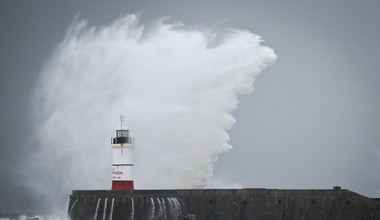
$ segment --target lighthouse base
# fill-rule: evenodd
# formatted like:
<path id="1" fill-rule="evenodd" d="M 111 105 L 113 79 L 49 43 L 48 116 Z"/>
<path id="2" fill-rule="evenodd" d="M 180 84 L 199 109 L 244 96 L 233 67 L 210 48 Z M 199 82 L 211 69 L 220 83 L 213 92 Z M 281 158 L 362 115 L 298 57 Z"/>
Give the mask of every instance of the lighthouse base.
<path id="1" fill-rule="evenodd" d="M 134 186 L 133 181 L 112 181 L 112 190 L 134 190 Z"/>

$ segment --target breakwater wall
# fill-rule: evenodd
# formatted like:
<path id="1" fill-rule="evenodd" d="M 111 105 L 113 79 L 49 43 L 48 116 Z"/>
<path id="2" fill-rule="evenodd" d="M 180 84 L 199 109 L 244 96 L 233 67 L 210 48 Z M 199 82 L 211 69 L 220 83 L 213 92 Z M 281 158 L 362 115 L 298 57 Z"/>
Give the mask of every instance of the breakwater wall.
<path id="1" fill-rule="evenodd" d="M 348 190 L 337 188 L 329 190 L 290 190 L 268 189 L 213 189 L 191 190 L 145 190 L 123 191 L 96 190 L 90 191 L 73 191 L 69 198 L 68 213 L 72 220 L 124 219 L 137 220 L 175 220 L 179 219 L 206 220 L 320 220 L 380 220 L 380 201 L 366 197 Z"/>

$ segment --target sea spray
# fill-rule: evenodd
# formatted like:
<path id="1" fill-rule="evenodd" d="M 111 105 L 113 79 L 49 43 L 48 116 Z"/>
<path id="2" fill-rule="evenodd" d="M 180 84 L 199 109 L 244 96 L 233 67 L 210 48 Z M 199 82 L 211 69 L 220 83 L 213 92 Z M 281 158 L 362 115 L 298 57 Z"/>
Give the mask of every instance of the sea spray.
<path id="1" fill-rule="evenodd" d="M 94 218 L 92 219 L 97 220 L 99 210 L 99 206 L 100 204 L 101 198 L 98 198 L 95 210 L 94 214 Z"/>
<path id="2" fill-rule="evenodd" d="M 158 206 L 158 212 L 157 216 L 159 219 L 163 217 L 163 206 L 161 200 L 158 198 L 156 198 Z"/>
<path id="3" fill-rule="evenodd" d="M 107 204 L 108 198 L 105 198 L 103 212 L 103 220 L 106 220 L 107 206 Z"/>
<path id="4" fill-rule="evenodd" d="M 110 210 L 109 219 L 112 220 L 113 216 L 114 202 L 114 200 L 116 199 L 112 198 L 111 209 Z"/>
<path id="5" fill-rule="evenodd" d="M 134 200 L 132 196 L 131 201 L 131 213 L 130 220 L 134 220 L 134 215 L 135 209 Z"/>
<path id="6" fill-rule="evenodd" d="M 68 213 L 69 217 L 72 211 L 79 199 L 76 199 L 69 209 Z"/>
<path id="7" fill-rule="evenodd" d="M 151 214 L 149 220 L 154 220 L 155 216 L 155 201 L 151 196 L 150 200 L 151 208 Z"/>
<path id="8" fill-rule="evenodd" d="M 165 198 L 161 198 L 162 202 L 163 214 L 163 218 L 166 219 L 167 219 L 167 209 L 166 205 Z"/>
<path id="9" fill-rule="evenodd" d="M 61 208 L 72 189 L 109 189 L 111 178 L 111 150 L 109 141 L 118 123 L 118 115 L 123 114 L 135 140 L 135 188 L 205 188 L 212 174 L 212 167 L 219 154 L 230 149 L 228 131 L 235 122 L 232 112 L 237 108 L 238 96 L 252 91 L 252 85 L 257 74 L 275 61 L 276 56 L 272 49 L 262 45 L 262 38 L 248 31 L 230 30 L 210 35 L 220 35 L 218 42 L 213 42 L 209 34 L 182 25 L 159 22 L 153 27 L 147 28 L 140 24 L 135 15 L 129 15 L 105 26 L 97 27 L 89 27 L 86 21 L 75 21 L 70 27 L 65 36 L 43 68 L 32 99 L 32 111 L 35 120 L 36 134 L 40 147 L 28 157 L 33 175 L 28 177 L 28 181 L 35 190 Z"/>

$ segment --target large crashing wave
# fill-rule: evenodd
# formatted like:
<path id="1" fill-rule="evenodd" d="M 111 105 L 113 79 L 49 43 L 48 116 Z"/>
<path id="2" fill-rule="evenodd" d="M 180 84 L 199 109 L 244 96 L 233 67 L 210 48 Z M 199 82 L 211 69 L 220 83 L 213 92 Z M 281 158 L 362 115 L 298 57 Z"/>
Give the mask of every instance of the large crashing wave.
<path id="1" fill-rule="evenodd" d="M 260 37 L 247 31 L 235 30 L 207 33 L 192 29 L 188 30 L 184 26 L 159 22 L 151 28 L 143 28 L 134 14 L 118 20 L 107 26 L 89 27 L 85 21 L 74 22 L 68 30 L 66 35 L 42 70 L 33 100 L 33 111 L 40 148 L 36 153 L 30 156 L 35 172 L 28 181 L 34 185 L 35 189 L 52 197 L 65 197 L 73 189 L 109 189 L 111 182 L 111 154 L 110 139 L 119 123 L 118 119 L 119 115 L 125 115 L 128 127 L 135 138 L 135 188 L 204 188 L 212 175 L 213 164 L 219 154 L 230 150 L 228 131 L 235 122 L 232 112 L 237 108 L 238 96 L 252 91 L 252 85 L 258 73 L 276 61 L 276 56 L 273 50 L 263 45 Z"/>

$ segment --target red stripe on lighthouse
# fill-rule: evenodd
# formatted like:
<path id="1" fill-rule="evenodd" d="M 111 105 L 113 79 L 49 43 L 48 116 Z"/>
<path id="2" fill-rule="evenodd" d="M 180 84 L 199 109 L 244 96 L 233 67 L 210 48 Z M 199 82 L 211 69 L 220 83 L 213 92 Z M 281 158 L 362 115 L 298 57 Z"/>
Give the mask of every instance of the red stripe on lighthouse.
<path id="1" fill-rule="evenodd" d="M 134 190 L 134 185 L 133 181 L 112 181 L 112 190 Z"/>

